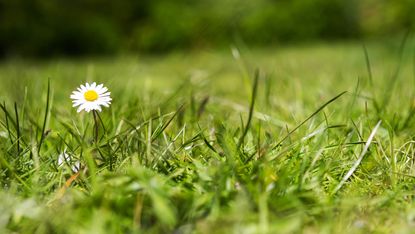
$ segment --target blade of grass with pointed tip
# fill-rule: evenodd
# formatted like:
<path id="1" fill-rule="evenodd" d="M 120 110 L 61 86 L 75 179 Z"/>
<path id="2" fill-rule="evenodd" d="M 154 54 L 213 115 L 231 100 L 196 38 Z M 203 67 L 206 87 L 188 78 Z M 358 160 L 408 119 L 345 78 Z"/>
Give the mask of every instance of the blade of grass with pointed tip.
<path id="1" fill-rule="evenodd" d="M 164 124 L 163 125 L 162 127 L 155 131 L 151 137 L 151 141 L 154 141 L 158 136 L 164 132 L 164 131 L 170 124 L 180 111 L 182 111 L 184 107 L 184 105 L 181 105 L 171 118 Z"/>
<path id="2" fill-rule="evenodd" d="M 253 115 L 255 102 L 257 94 L 257 91 L 259 79 L 259 70 L 256 70 L 255 73 L 253 86 L 252 90 L 250 107 L 248 117 L 248 119 L 242 135 L 239 140 L 238 143 L 237 147 L 239 148 L 242 144 L 249 130 L 251 123 Z"/>
<path id="3" fill-rule="evenodd" d="M 44 117 L 43 122 L 40 139 L 38 144 L 38 148 L 37 150 L 39 155 L 39 153 L 45 137 L 45 132 L 48 118 L 50 105 L 50 79 L 48 79 L 47 92 L 46 101 L 46 105 Z"/>
<path id="4" fill-rule="evenodd" d="M 20 151 L 20 137 L 21 137 L 20 133 L 19 120 L 19 116 L 17 108 L 17 104 L 15 101 L 14 106 L 15 114 L 16 124 L 15 128 L 16 128 L 17 146 L 17 154 L 19 157 Z"/>
<path id="5" fill-rule="evenodd" d="M 385 109 L 389 104 L 392 96 L 393 94 L 393 90 L 395 89 L 395 85 L 400 72 L 402 66 L 406 42 L 411 32 L 407 31 L 403 38 L 399 48 L 399 60 L 396 68 L 391 78 L 387 84 L 386 88 L 388 92 L 385 92 L 383 97 L 384 97 L 382 102 L 381 111 Z"/>
<path id="6" fill-rule="evenodd" d="M 363 48 L 365 57 L 365 61 L 368 74 L 369 78 L 369 82 L 371 90 L 372 99 L 374 107 L 378 113 L 382 110 L 381 109 L 377 101 L 375 92 L 374 91 L 373 73 L 372 72 L 370 60 L 369 54 L 367 48 L 365 44 L 363 44 Z"/>
<path id="7" fill-rule="evenodd" d="M 346 93 L 348 92 L 346 91 L 344 91 L 328 101 L 320 107 L 308 117 L 293 129 L 287 133 L 287 135 L 280 140 L 273 148 L 274 149 L 281 145 L 288 137 L 303 125 L 327 106 L 339 98 Z"/>
<path id="8" fill-rule="evenodd" d="M 365 57 L 365 61 L 368 74 L 369 78 L 369 82 L 372 88 L 373 88 L 374 85 L 373 80 L 373 76 L 372 72 L 371 65 L 368 52 L 367 48 L 365 44 L 363 44 L 363 48 Z"/>

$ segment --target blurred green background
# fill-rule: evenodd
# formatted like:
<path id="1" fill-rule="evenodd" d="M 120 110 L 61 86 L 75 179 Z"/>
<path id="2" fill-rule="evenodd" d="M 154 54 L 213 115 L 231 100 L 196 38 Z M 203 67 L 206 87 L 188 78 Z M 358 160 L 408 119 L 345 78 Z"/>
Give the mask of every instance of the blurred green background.
<path id="1" fill-rule="evenodd" d="M 107 0 L 0 0 L 0 57 L 22 56 L 89 55 L 140 52 L 157 53 L 180 49 L 187 49 L 228 47 L 232 43 L 241 43 L 253 46 L 268 46 L 278 44 L 317 41 L 358 39 L 372 37 L 376 38 L 403 32 L 410 30 L 415 22 L 415 1 L 411 0 L 250 0 L 125 0 L 121 1 Z"/>

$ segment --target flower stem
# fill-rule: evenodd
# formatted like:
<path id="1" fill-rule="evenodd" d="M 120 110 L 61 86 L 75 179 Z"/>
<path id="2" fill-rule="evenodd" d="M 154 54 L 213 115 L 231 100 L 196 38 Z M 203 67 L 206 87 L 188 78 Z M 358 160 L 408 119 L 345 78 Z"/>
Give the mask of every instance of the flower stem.
<path id="1" fill-rule="evenodd" d="M 99 127 L 97 118 L 97 114 L 96 110 L 93 110 L 94 126 L 94 136 L 95 142 L 97 145 L 98 141 L 98 127 Z"/>

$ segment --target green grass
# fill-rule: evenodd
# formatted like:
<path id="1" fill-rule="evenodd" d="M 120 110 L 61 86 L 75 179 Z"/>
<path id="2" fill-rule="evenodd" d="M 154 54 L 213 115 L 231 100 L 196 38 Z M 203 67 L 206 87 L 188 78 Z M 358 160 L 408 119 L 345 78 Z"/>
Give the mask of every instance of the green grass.
<path id="1" fill-rule="evenodd" d="M 260 49 L 235 51 L 204 51 L 172 54 L 165 56 L 135 56 L 73 60 L 59 59 L 44 61 L 10 60 L 0 64 L 0 184 L 0 233 L 312 233 L 411 233 L 415 225 L 414 183 L 415 179 L 415 123 L 413 119 L 415 95 L 413 53 L 414 43 L 410 40 L 399 53 L 399 43 L 385 44 L 369 44 L 367 48 L 370 66 L 366 61 L 363 46 L 356 44 L 312 45 L 300 47 Z M 95 143 L 92 113 L 77 113 L 71 106 L 70 93 L 84 81 L 102 82 L 110 89 L 113 100 L 111 107 L 100 112 L 99 141 Z M 64 151 L 82 162 L 81 174 L 70 184 L 73 173 L 69 165 L 57 166 L 58 155 Z"/>

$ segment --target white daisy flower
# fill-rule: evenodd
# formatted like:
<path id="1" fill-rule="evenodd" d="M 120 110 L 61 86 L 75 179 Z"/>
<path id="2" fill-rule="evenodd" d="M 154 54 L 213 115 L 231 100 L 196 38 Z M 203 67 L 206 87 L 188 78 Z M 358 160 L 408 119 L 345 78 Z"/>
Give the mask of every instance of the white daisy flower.
<path id="1" fill-rule="evenodd" d="M 73 107 L 78 107 L 77 112 L 84 110 L 89 113 L 92 110 L 96 110 L 101 111 L 101 106 L 109 107 L 111 100 L 110 93 L 107 88 L 103 86 L 103 84 L 96 85 L 95 81 L 93 84 L 86 83 L 85 85 L 81 85 L 75 92 L 74 90 L 70 97 L 73 101 Z"/>
<path id="2" fill-rule="evenodd" d="M 59 155 L 58 158 L 57 162 L 59 167 L 65 164 L 69 165 L 72 171 L 73 172 L 75 173 L 79 171 L 81 166 L 79 160 L 73 160 L 70 155 L 66 153 L 66 150 L 64 150 L 64 152 Z"/>

